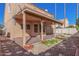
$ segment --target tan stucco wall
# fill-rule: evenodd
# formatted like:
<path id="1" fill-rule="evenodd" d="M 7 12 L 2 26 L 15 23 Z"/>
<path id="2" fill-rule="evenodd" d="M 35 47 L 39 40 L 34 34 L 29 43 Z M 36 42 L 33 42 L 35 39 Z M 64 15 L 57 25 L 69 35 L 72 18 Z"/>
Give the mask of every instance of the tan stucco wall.
<path id="1" fill-rule="evenodd" d="M 66 18 L 59 20 L 64 24 L 60 27 L 68 27 L 69 25 L 68 18 Z"/>
<path id="2" fill-rule="evenodd" d="M 24 5 L 27 5 L 28 8 L 30 6 L 30 8 L 35 9 L 38 11 L 42 12 L 42 13 L 46 13 L 50 17 L 52 16 L 46 12 L 43 12 L 42 10 L 39 10 L 39 9 L 33 6 L 27 4 L 10 4 L 10 7 L 12 12 L 9 14 L 10 10 L 8 9 L 8 4 L 5 5 L 5 17 L 4 17 L 4 24 L 7 30 L 5 31 L 10 32 L 11 35 L 11 38 L 17 38 L 17 40 L 16 41 L 18 44 L 22 45 L 23 43 L 21 41 L 23 41 L 22 38 L 23 37 L 23 30 L 21 29 L 20 23 L 17 23 L 16 20 L 13 18 L 14 15 L 19 12 L 18 11 L 20 11 L 20 8 L 16 6 L 19 5 L 22 8 L 24 7 Z M 39 22 L 33 22 L 33 23 L 30 23 L 31 26 L 31 30 L 29 31 L 27 30 L 27 32 L 25 33 L 26 34 L 26 36 L 29 36 L 29 34 L 27 33 L 28 31 L 30 34 L 32 34 L 32 35 L 40 34 L 40 33 L 35 33 L 33 32 L 34 31 L 34 24 L 38 23 L 37 24 L 40 24 L 40 21 Z M 53 31 L 55 31 L 53 29 L 54 28 L 54 24 L 53 25 L 51 21 L 46 21 L 48 25 L 50 25 Z M 36 20 L 39 19 L 40 20 L 40 18 L 37 17 L 37 18 L 36 17 L 35 18 L 32 18 L 32 16 L 29 16 L 27 17 L 27 20 L 31 20 L 31 19 L 28 19 L 28 18 L 32 18 L 32 20 Z M 18 39 L 18 37 L 21 37 L 21 41 L 20 41 L 20 38 Z M 26 21 L 28 24 L 29 22 Z M 22 20 L 21 20 L 21 23 L 22 23 Z M 51 30 L 49 29 L 49 31 Z M 35 18 L 36 18 L 36 19 Z M 19 42 L 20 41 L 20 42 Z M 19 43 L 18 43 L 19 42 Z M 20 44 L 21 43 L 21 44 Z"/>
<path id="3" fill-rule="evenodd" d="M 15 19 L 12 18 L 12 15 L 9 14 L 8 11 L 10 12 L 8 9 L 8 7 L 6 3 L 5 10 L 5 15 L 4 20 L 4 24 L 7 29 L 8 30 L 6 31 L 11 33 L 11 36 L 12 38 L 21 37 L 23 36 L 23 33 L 19 24 L 17 23 L 16 23 Z M 13 11 L 15 7 L 14 4 L 11 4 L 11 9 L 13 15 Z M 26 35 L 28 35 L 27 33 Z"/>

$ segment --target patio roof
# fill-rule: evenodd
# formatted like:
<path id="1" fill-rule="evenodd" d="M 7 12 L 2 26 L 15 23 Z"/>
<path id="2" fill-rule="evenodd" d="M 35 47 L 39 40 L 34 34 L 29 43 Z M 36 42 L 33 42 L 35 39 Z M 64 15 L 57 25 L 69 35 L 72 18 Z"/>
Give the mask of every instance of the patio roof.
<path id="1" fill-rule="evenodd" d="M 31 13 L 31 14 L 41 17 L 41 18 L 45 18 L 51 21 L 58 23 L 58 24 L 62 24 L 63 23 L 54 19 L 53 15 L 50 14 L 51 16 L 49 16 L 46 13 L 48 13 L 49 14 L 48 12 L 44 11 L 43 9 L 42 11 L 46 12 L 46 13 L 40 12 L 32 8 L 26 7 L 19 12 L 14 16 L 21 14 L 23 10 L 24 12 L 26 12 L 26 13 Z M 37 7 L 35 6 L 37 8 Z M 40 9 L 40 8 L 39 8 Z M 52 17 L 51 17 L 52 16 Z"/>

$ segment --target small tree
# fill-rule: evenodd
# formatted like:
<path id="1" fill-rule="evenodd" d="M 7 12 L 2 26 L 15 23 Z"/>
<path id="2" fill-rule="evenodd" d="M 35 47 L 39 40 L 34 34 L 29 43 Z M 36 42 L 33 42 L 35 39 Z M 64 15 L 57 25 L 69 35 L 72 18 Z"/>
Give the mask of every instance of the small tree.
<path id="1" fill-rule="evenodd" d="M 2 25 L 4 24 L 0 24 L 0 34 L 1 36 L 3 34 L 3 30 L 2 30 L 4 26 Z"/>
<path id="2" fill-rule="evenodd" d="M 79 18 L 77 19 L 76 20 L 76 28 L 79 32 Z"/>

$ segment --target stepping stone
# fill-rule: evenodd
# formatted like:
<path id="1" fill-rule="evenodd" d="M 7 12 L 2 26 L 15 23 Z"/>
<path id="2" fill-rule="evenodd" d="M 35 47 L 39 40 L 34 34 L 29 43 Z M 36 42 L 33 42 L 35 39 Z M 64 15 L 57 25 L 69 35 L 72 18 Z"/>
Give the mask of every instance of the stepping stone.
<path id="1" fill-rule="evenodd" d="M 25 55 L 30 55 L 30 53 L 28 52 L 24 52 Z"/>
<path id="2" fill-rule="evenodd" d="M 20 47 L 16 46 L 18 47 L 15 47 L 16 50 L 20 50 Z"/>
<path id="3" fill-rule="evenodd" d="M 2 46 L 2 49 L 7 49 L 7 47 L 6 46 Z"/>
<path id="4" fill-rule="evenodd" d="M 2 48 L 3 50 L 7 50 L 7 48 Z"/>
<path id="5" fill-rule="evenodd" d="M 7 42 L 7 44 L 11 44 L 13 43 Z"/>
<path id="6" fill-rule="evenodd" d="M 25 52 L 23 53 L 28 55 L 30 53 L 27 52 Z"/>
<path id="7" fill-rule="evenodd" d="M 10 52 L 10 50 L 6 50 L 3 52 Z"/>
<path id="8" fill-rule="evenodd" d="M 17 51 L 16 54 L 23 53 L 23 51 Z"/>
<path id="9" fill-rule="evenodd" d="M 2 45 L 2 48 L 6 48 L 5 44 L 3 47 Z"/>
<path id="10" fill-rule="evenodd" d="M 59 56 L 63 56 L 63 54 L 59 53 Z"/>
<path id="11" fill-rule="evenodd" d="M 1 47 L 0 45 L 0 49 L 1 51 Z"/>
<path id="12" fill-rule="evenodd" d="M 9 42 L 5 42 L 8 44 L 13 44 L 13 41 L 7 41 Z"/>
<path id="13" fill-rule="evenodd" d="M 48 52 L 44 54 L 46 55 L 44 56 L 50 56 L 52 54 Z"/>
<path id="14" fill-rule="evenodd" d="M 10 52 L 8 53 L 4 53 L 4 55 L 7 55 L 5 56 L 10 55 L 13 53 Z"/>
<path id="15" fill-rule="evenodd" d="M 12 43 L 13 46 L 18 46 L 14 43 Z"/>
<path id="16" fill-rule="evenodd" d="M 3 50 L 0 50 L 0 54 L 1 52 Z"/>
<path id="17" fill-rule="evenodd" d="M 17 45 L 15 48 L 19 48 Z"/>
<path id="18" fill-rule="evenodd" d="M 6 46 L 2 46 L 2 48 L 8 48 Z"/>
<path id="19" fill-rule="evenodd" d="M 2 54 L 4 53 L 0 52 L 0 56 L 4 55 Z"/>
<path id="20" fill-rule="evenodd" d="M 0 44 L 3 45 L 4 45 L 4 43 Z"/>
<path id="21" fill-rule="evenodd" d="M 67 48 L 63 45 L 59 45 L 60 47 L 65 48 Z"/>

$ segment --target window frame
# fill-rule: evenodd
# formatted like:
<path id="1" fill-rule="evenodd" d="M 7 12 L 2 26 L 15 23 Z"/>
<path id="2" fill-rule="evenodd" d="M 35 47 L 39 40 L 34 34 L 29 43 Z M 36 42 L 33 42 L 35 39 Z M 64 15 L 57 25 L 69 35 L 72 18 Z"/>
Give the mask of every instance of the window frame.
<path id="1" fill-rule="evenodd" d="M 36 33 L 40 32 L 39 31 L 38 29 L 39 25 L 37 24 L 34 24 L 34 31 Z M 35 25 L 37 25 L 37 27 L 35 27 Z"/>
<path id="2" fill-rule="evenodd" d="M 30 30 L 31 28 L 30 24 L 26 24 L 26 30 Z M 27 26 L 28 25 L 30 26 Z"/>
<path id="3" fill-rule="evenodd" d="M 22 30 L 23 28 L 23 24 L 20 24 L 21 28 Z"/>

